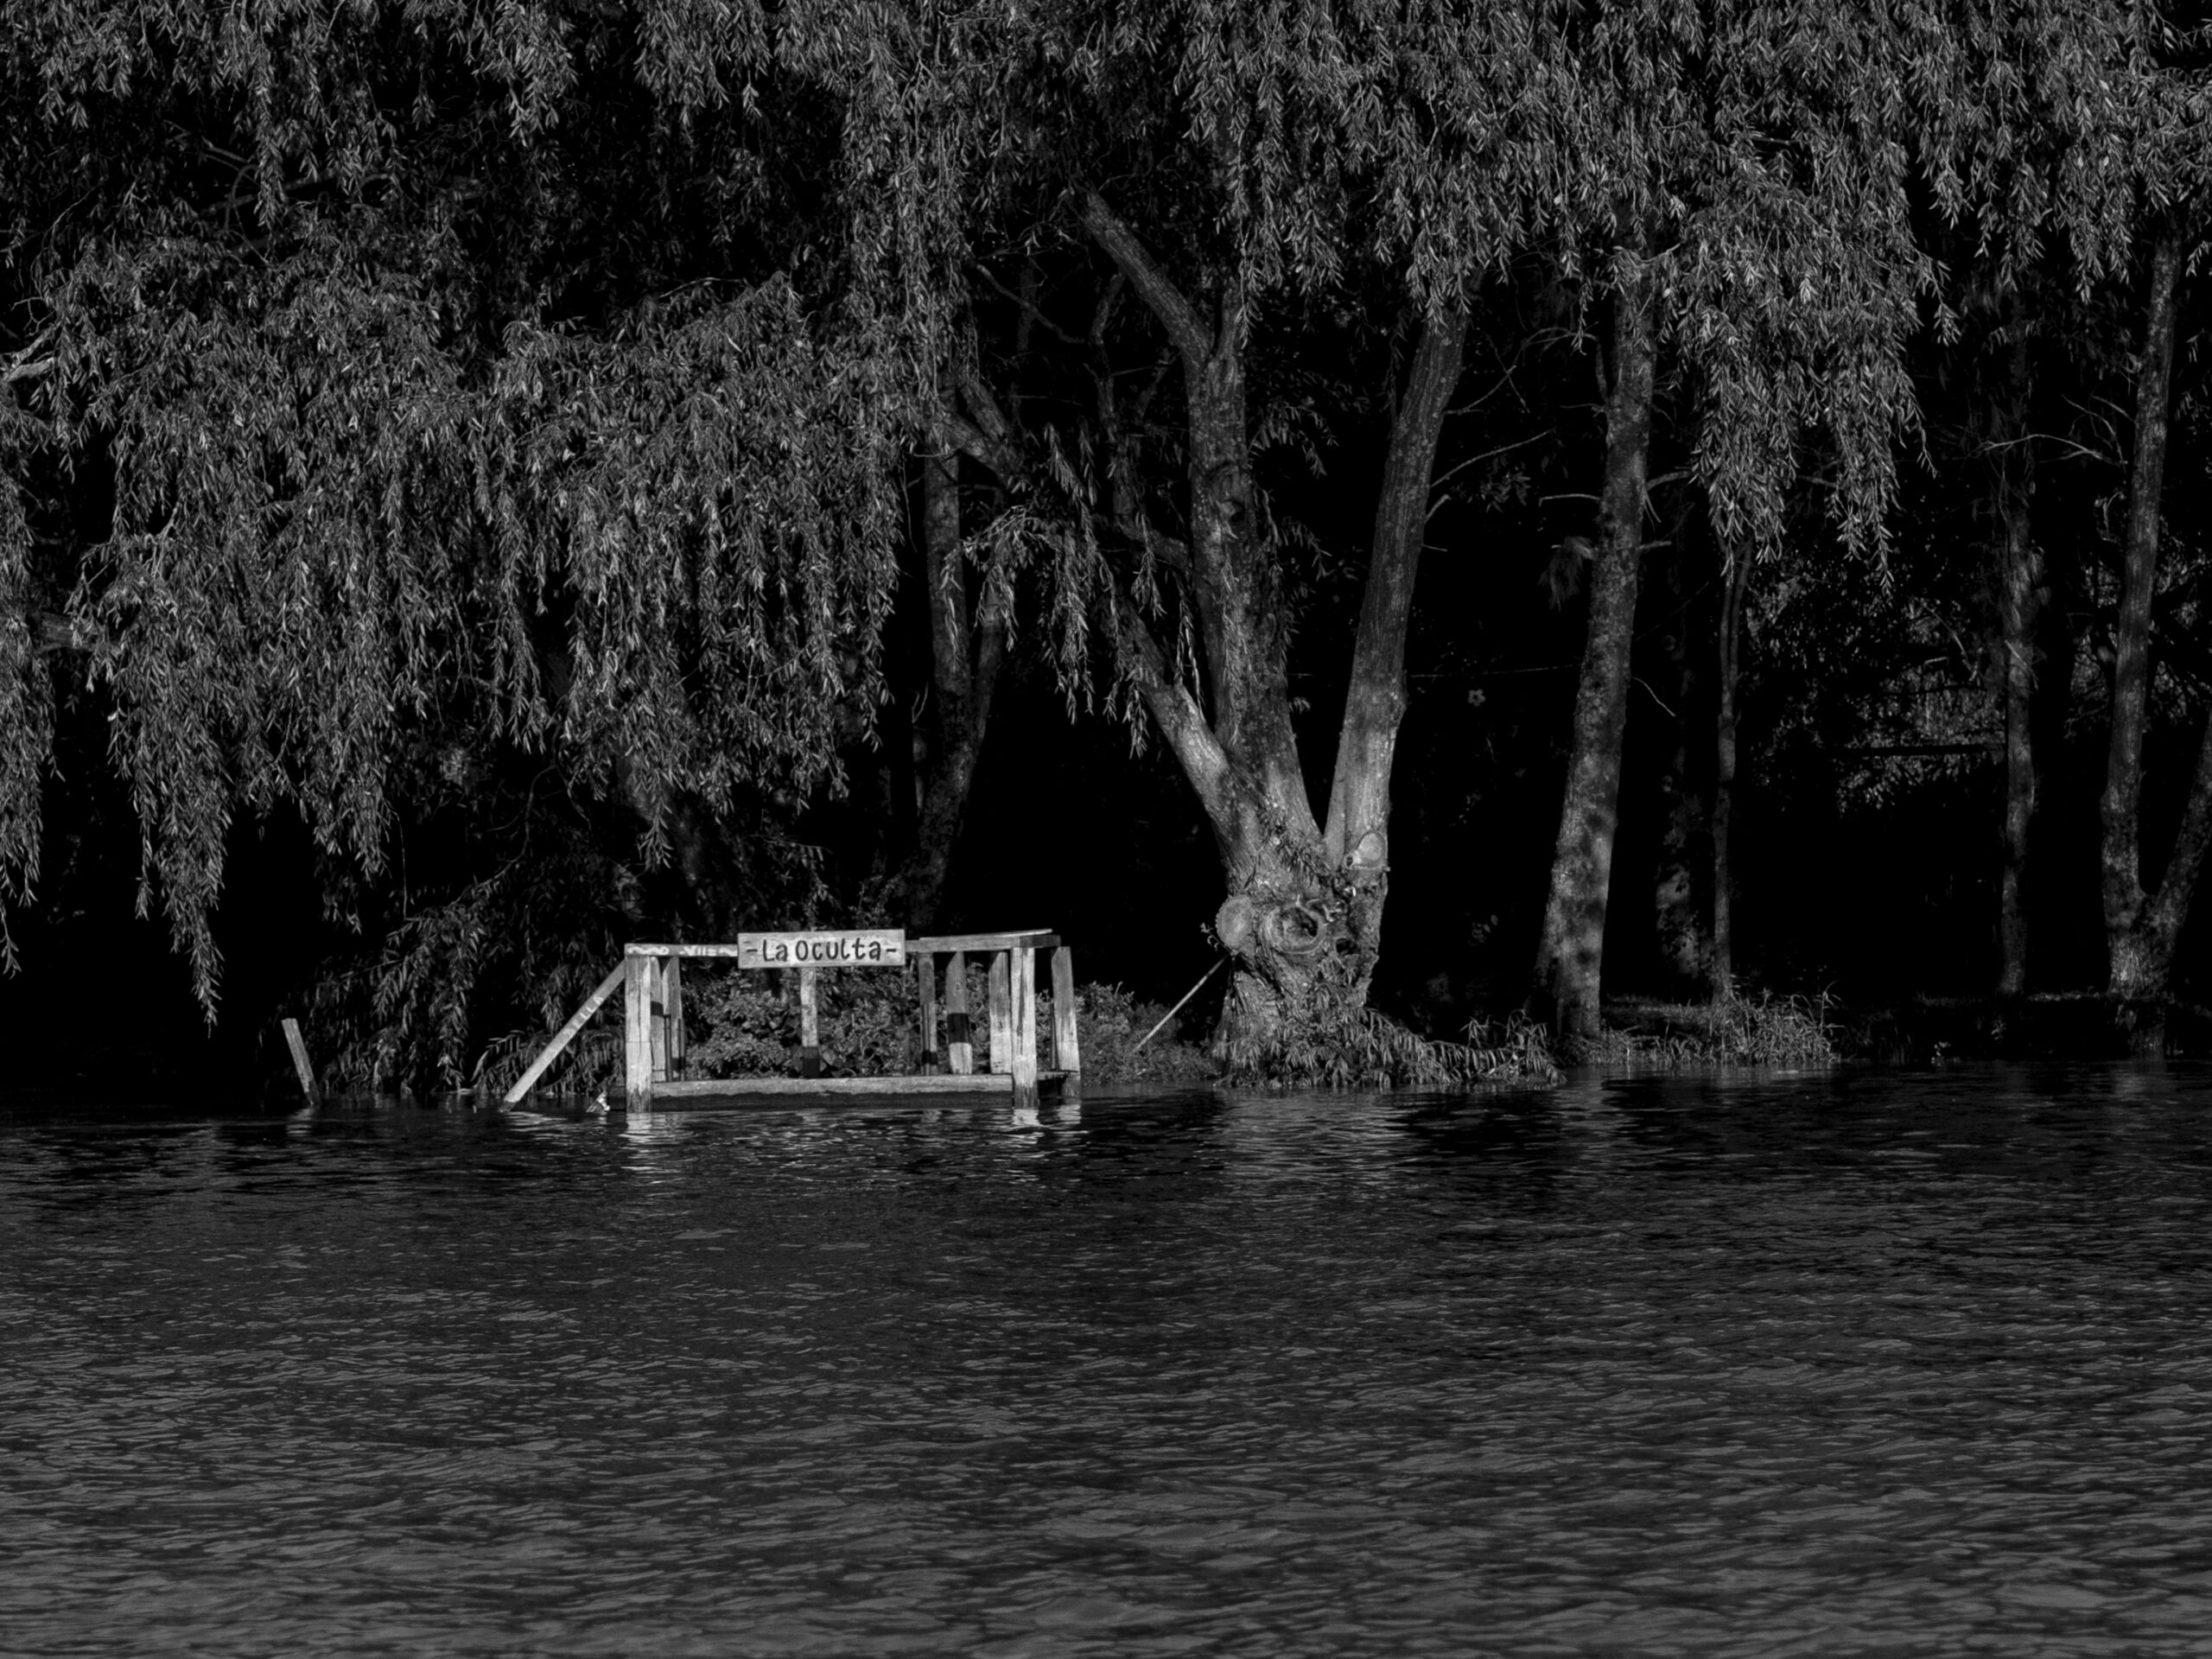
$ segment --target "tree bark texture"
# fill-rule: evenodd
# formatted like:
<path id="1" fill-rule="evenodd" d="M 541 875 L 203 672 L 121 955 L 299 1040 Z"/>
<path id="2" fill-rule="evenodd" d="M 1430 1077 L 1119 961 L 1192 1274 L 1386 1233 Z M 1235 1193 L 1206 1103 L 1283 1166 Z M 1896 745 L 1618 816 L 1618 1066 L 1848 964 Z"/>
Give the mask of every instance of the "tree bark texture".
<path id="1" fill-rule="evenodd" d="M 1663 631 L 1667 695 L 1674 732 L 1657 788 L 1662 813 L 1659 848 L 1651 890 L 1657 966 L 1679 990 L 1691 993 L 1709 984 L 1712 945 L 1708 907 L 1700 902 L 1701 869 L 1700 856 L 1711 836 L 1707 796 L 1694 782 L 1690 715 L 1703 696 L 1688 650 L 1690 607 L 1682 589 L 1688 573 L 1680 555 L 1665 564 L 1664 607 L 1673 618 Z"/>
<path id="2" fill-rule="evenodd" d="M 1389 830 L 1395 747 L 1407 707 L 1406 654 L 1414 587 L 1429 518 L 1433 464 L 1446 414 L 1462 369 L 1466 316 L 1456 308 L 1423 322 L 1407 380 L 1392 421 L 1324 834 L 1325 859 L 1349 887 L 1352 927 L 1362 965 L 1360 995 L 1379 952 L 1389 874 Z"/>
<path id="3" fill-rule="evenodd" d="M 2005 747 L 2005 785 L 1999 889 L 1998 995 L 2016 997 L 2025 989 L 2028 944 L 2024 890 L 2037 788 L 2031 718 L 2036 682 L 2035 644 L 2044 594 L 2043 561 L 2032 533 L 2033 456 L 2028 429 L 2031 370 L 2026 334 L 2017 329 L 2004 351 L 2003 367 L 1992 395 L 1990 425 L 1993 499 L 1996 524 L 1996 592 L 1999 625 L 1999 671 Z"/>
<path id="4" fill-rule="evenodd" d="M 1596 543 L 1590 574 L 1588 629 L 1575 706 L 1567 783 L 1535 976 L 1536 1004 L 1569 1045 L 1595 1037 L 1599 1028 L 1603 947 L 1618 814 L 1635 614 L 1640 570 L 1656 354 L 1651 299 L 1645 289 L 1626 288 L 1615 299 L 1611 385 L 1607 388 L 1607 443 Z"/>
<path id="5" fill-rule="evenodd" d="M 1003 647 L 1003 624 L 997 619 L 971 617 L 963 563 L 958 454 L 949 449 L 921 458 L 921 540 L 931 643 L 933 710 L 929 751 L 923 767 L 916 844 L 888 893 L 888 908 L 907 928 L 925 929 L 938 921 L 952 855 L 957 842 L 986 731 Z"/>
<path id="6" fill-rule="evenodd" d="M 2183 827 L 2156 898 L 2146 895 L 2141 881 L 2140 818 L 2142 751 L 2147 722 L 2152 615 L 2157 585 L 2164 465 L 2166 454 L 2179 248 L 2177 236 L 2164 232 L 2152 245 L 2144 342 L 2138 369 L 2134 439 L 2120 604 L 2113 625 L 2113 706 L 2107 778 L 2100 804 L 2103 910 L 2108 951 L 2108 993 L 2128 1002 L 2163 996 L 2172 950 L 2202 859 L 2207 811 L 2207 760 L 2201 757 Z"/>
<path id="7" fill-rule="evenodd" d="M 1141 696 L 1205 810 L 1222 860 L 1227 894 L 1214 919 L 1217 934 L 1236 963 L 1216 1046 L 1223 1052 L 1257 1052 L 1327 1010 L 1363 1004 L 1376 958 L 1387 878 L 1389 772 L 1405 702 L 1404 651 L 1438 438 L 1459 370 L 1465 323 L 1458 311 L 1426 320 L 1394 418 L 1327 825 L 1317 822 L 1299 757 L 1290 714 L 1286 618 L 1256 512 L 1243 352 L 1243 297 L 1231 280 L 1204 310 L 1158 266 L 1141 240 L 1095 192 L 1078 204 L 1083 226 L 1163 328 L 1180 360 L 1185 394 L 1190 596 L 1197 618 L 1205 682 L 1194 689 L 1173 673 L 1144 618 L 1128 605 L 1121 620 Z"/>
<path id="8" fill-rule="evenodd" d="M 1718 633 L 1715 740 L 1715 782 L 1711 822 L 1713 860 L 1712 929 L 1710 980 L 1715 1000 L 1732 995 L 1735 972 L 1732 839 L 1738 760 L 1738 692 L 1740 677 L 1742 616 L 1751 563 L 1748 550 L 1732 546 L 1726 554 Z"/>

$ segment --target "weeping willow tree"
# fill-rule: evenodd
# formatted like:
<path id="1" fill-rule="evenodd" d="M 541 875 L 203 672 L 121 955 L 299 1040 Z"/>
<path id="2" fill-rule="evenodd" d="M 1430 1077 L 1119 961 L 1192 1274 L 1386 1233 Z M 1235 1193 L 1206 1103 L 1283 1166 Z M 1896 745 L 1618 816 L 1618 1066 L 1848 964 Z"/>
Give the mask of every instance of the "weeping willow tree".
<path id="1" fill-rule="evenodd" d="M 58 690 L 97 697 L 142 836 L 141 912 L 161 908 L 212 1016 L 222 971 L 213 924 L 238 819 L 296 810 L 329 866 L 334 903 L 387 880 L 423 764 L 464 792 L 487 752 L 518 757 L 541 793 L 622 805 L 647 867 L 744 834 L 750 815 L 836 784 L 838 747 L 872 713 L 894 577 L 901 456 L 936 358 L 926 253 L 875 177 L 887 139 L 851 109 L 836 44 L 780 37 L 764 19 L 680 19 L 588 6 L 264 6 L 35 7 L 10 27 L 3 98 L 22 165 L 6 181 L 11 301 L 0 456 L 0 864 L 14 904 L 33 896 Z M 512 884 L 542 876 L 549 849 L 522 840 L 506 862 Z M 536 986 L 550 1004 L 567 988 L 540 963 Z M 452 1071 L 461 1020 L 438 1039 Z"/>
<path id="2" fill-rule="evenodd" d="M 1725 536 L 1750 548 L 1777 539 L 1808 434 L 1826 444 L 1836 518 L 1856 540 L 1878 538 L 1913 398 L 1902 359 L 1928 276 L 1910 231 L 1908 143 L 1920 101 L 1943 92 L 1916 79 L 1916 25 L 1871 5 L 1805 16 L 1794 6 L 1311 6 L 1255 1 L 1211 9 L 1143 4 L 937 9 L 918 70 L 960 130 L 974 261 L 1000 293 L 1027 293 L 1005 268 L 1053 245 L 1087 253 L 1101 271 L 1090 317 L 1052 330 L 1092 364 L 1089 416 L 1025 422 L 982 372 L 955 372 L 943 439 L 1049 516 L 1051 605 L 1106 646 L 1119 685 L 1173 753 L 1212 829 L 1227 891 L 1213 925 L 1238 964 L 1222 1035 L 1249 1052 L 1364 1001 L 1382 943 L 1394 752 L 1407 704 L 1406 645 L 1442 435 L 1459 381 L 1468 312 L 1516 259 L 1550 261 L 1577 300 L 1579 327 L 1599 337 L 1607 429 L 1592 549 L 1592 622 L 1538 980 L 1542 999 L 1570 1033 L 1594 1027 L 1652 424 L 1664 360 L 1694 430 L 1689 474 Z M 1312 544 L 1266 485 L 1262 454 L 1297 418 L 1292 361 L 1325 308 L 1397 316 L 1398 354 L 1382 412 L 1387 437 L 1340 715 L 1301 747 L 1288 664 Z M 1308 756 L 1334 748 L 1325 786 L 1307 774 Z"/>

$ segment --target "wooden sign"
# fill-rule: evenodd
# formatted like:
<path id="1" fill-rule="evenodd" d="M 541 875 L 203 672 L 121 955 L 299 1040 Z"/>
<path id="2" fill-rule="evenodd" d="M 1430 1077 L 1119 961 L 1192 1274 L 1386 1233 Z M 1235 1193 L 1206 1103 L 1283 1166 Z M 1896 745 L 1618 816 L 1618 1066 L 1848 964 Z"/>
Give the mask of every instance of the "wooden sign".
<path id="1" fill-rule="evenodd" d="M 902 930 L 823 931 L 739 934 L 738 963 L 741 969 L 871 967 L 899 967 L 906 964 L 906 937 Z"/>

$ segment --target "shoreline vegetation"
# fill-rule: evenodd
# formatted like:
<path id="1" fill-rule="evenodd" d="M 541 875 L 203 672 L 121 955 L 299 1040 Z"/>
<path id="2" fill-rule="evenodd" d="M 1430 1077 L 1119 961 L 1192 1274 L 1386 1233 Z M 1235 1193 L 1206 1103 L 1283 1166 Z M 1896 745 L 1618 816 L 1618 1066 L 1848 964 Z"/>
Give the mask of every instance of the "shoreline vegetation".
<path id="1" fill-rule="evenodd" d="M 2123 1006 L 2097 994 L 2043 993 L 2012 997 L 1923 997 L 1855 1007 L 1824 993 L 1807 995 L 1738 988 L 1707 1001 L 1609 997 L 1595 1037 L 1564 1043 L 1521 1013 L 1469 1022 L 1459 1040 L 1425 1036 L 1374 1008 L 1347 1009 L 1339 1020 L 1288 1040 L 1215 1048 L 1204 1016 L 1168 1017 L 1168 1007 L 1114 983 L 1078 986 L 1077 1027 L 1086 1086 L 1120 1087 L 1440 1090 L 1554 1085 L 1572 1071 L 1618 1076 L 1702 1071 L 1789 1071 L 1932 1065 L 1983 1060 L 2082 1060 L 2212 1052 L 2212 1010 L 2180 1001 Z M 798 1076 L 796 994 L 764 976 L 732 974 L 696 981 L 690 989 L 689 1076 L 731 1078 Z M 918 1071 L 912 982 L 825 976 L 820 986 L 821 1052 L 827 1076 L 887 1076 Z M 579 1039 L 543 1086 L 550 1096 L 620 1093 L 619 1033 L 597 1028 Z M 496 1096 L 518 1071 L 541 1038 L 518 1031 L 487 1051 L 475 1085 Z M 988 1022 L 978 1020 L 972 1035 L 977 1070 L 989 1068 Z M 983 969 L 971 968 L 970 1006 L 986 1006 Z M 1052 995 L 1039 996 L 1039 1028 L 1052 1028 Z M 341 1093 L 343 1062 L 326 1069 L 326 1079 Z"/>

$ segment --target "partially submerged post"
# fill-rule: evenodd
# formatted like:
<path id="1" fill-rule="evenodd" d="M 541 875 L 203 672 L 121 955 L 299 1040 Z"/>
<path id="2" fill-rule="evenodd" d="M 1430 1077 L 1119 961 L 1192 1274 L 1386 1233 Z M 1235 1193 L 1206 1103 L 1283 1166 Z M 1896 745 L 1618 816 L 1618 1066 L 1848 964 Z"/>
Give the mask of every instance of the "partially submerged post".
<path id="1" fill-rule="evenodd" d="M 1080 1092 L 1071 951 L 1054 934 L 1042 930 L 908 939 L 895 929 L 741 934 L 735 944 L 635 944 L 505 1096 L 506 1104 L 518 1103 L 619 986 L 622 990 L 626 1103 L 632 1110 L 650 1110 L 658 1102 L 704 1096 L 978 1092 L 1007 1092 L 1017 1104 L 1034 1104 L 1041 1081 L 1056 1082 L 1065 1097 Z M 734 960 L 741 969 L 787 969 L 797 973 L 801 1028 L 800 1077 L 717 1079 L 684 1077 L 681 963 L 684 957 Z M 817 975 L 826 969 L 902 968 L 912 956 L 918 967 L 923 1075 L 830 1078 L 821 1075 Z M 989 957 L 990 1068 L 975 1072 L 965 963 L 970 952 Z M 1040 1071 L 1037 1047 L 1036 951 L 1052 949 L 1054 1068 Z M 943 997 L 946 1071 L 931 1075 L 938 1041 L 937 958 L 950 957 Z"/>
<path id="2" fill-rule="evenodd" d="M 287 1017 L 282 1020 L 282 1027 L 302 1092 L 311 1106 L 318 1101 L 319 1094 L 307 1049 L 296 1019 Z"/>

